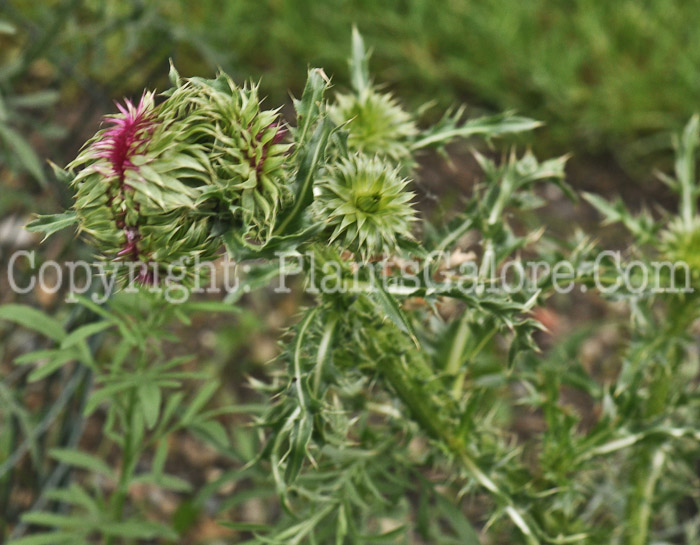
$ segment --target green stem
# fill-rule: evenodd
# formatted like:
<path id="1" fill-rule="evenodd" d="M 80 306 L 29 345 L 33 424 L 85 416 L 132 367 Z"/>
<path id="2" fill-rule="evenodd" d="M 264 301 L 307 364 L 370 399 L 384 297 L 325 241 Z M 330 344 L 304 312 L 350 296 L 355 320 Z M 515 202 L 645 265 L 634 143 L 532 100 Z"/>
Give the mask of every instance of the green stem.
<path id="1" fill-rule="evenodd" d="M 331 341 L 338 321 L 338 317 L 332 317 L 325 327 L 319 347 L 313 378 L 313 391 L 317 396 L 318 393 L 324 368 L 331 348 Z"/>
<path id="2" fill-rule="evenodd" d="M 125 424 L 123 450 L 123 460 L 120 472 L 119 483 L 113 499 L 113 517 L 116 522 L 121 521 L 135 465 L 135 461 L 138 457 L 139 447 L 135 444 L 134 437 L 133 423 L 134 415 L 134 408 L 136 404 L 136 389 L 132 388 L 129 394 L 125 411 Z M 114 537 L 110 535 L 105 544 L 110 545 L 114 542 Z"/>
<path id="3" fill-rule="evenodd" d="M 498 329 L 494 327 L 489 333 L 483 336 L 479 343 L 467 356 L 465 360 L 467 364 L 471 364 L 478 355 L 495 335 L 497 333 Z M 464 385 L 467 375 L 466 369 L 463 373 L 456 377 L 453 387 L 452 392 L 456 400 L 461 397 Z"/>
<path id="4" fill-rule="evenodd" d="M 646 449 L 640 454 L 634 474 L 637 479 L 628 511 L 627 522 L 628 541 L 629 545 L 647 545 L 655 488 L 665 462 L 665 452 L 660 448 L 655 449 Z"/>
<path id="5" fill-rule="evenodd" d="M 689 230 L 692 226 L 692 222 L 695 215 L 695 200 L 697 196 L 695 173 L 696 150 L 698 143 L 698 116 L 694 115 L 680 136 L 676 157 L 675 170 L 680 188 L 681 198 L 680 214 L 685 227 Z"/>
<path id="6" fill-rule="evenodd" d="M 694 197 L 691 188 L 685 188 L 684 186 L 684 190 L 682 193 L 682 216 L 684 224 L 687 230 L 691 230 L 692 229 L 694 213 Z"/>
<path id="7" fill-rule="evenodd" d="M 441 418 L 427 400 L 425 393 L 420 391 L 412 382 L 402 365 L 403 361 L 393 358 L 382 358 L 380 362 L 380 369 L 383 375 L 396 392 L 403 403 L 407 406 L 413 417 L 426 434 L 436 439 L 441 439 L 448 435 L 447 429 L 445 429 Z"/>
<path id="8" fill-rule="evenodd" d="M 655 445 L 647 445 L 639 450 L 635 457 L 632 474 L 632 493 L 627 503 L 625 541 L 629 545 L 644 545 L 648 543 L 649 529 L 651 524 L 653 503 L 655 488 L 666 460 L 666 454 L 662 447 Z M 660 373 L 652 381 L 649 387 L 649 396 L 643 418 L 647 420 L 658 419 L 667 409 L 673 374 L 684 358 L 684 351 L 679 345 L 674 343 L 666 351 L 663 358 L 664 366 L 654 369 Z M 668 324 L 658 337 L 664 339 L 678 339 L 691 324 L 695 315 L 693 301 L 677 301 L 671 307 L 668 314 Z"/>
<path id="9" fill-rule="evenodd" d="M 432 404 L 420 384 L 411 379 L 410 369 L 405 366 L 403 359 L 395 358 L 382 358 L 380 362 L 380 370 L 387 381 L 393 388 L 403 403 L 407 406 L 413 417 L 427 435 L 446 445 L 461 465 L 481 486 L 489 491 L 504 507 L 505 512 L 522 533 L 527 545 L 539 545 L 540 541 L 526 521 L 522 512 L 505 492 L 480 468 L 472 457 L 462 439 L 455 436 L 453 432 L 453 427 L 440 409 Z"/>
<path id="10" fill-rule="evenodd" d="M 458 323 L 457 329 L 455 333 L 453 342 L 452 342 L 445 367 L 446 373 L 451 376 L 458 374 L 462 367 L 464 350 L 467 344 L 469 333 L 469 312 L 465 311 Z"/>

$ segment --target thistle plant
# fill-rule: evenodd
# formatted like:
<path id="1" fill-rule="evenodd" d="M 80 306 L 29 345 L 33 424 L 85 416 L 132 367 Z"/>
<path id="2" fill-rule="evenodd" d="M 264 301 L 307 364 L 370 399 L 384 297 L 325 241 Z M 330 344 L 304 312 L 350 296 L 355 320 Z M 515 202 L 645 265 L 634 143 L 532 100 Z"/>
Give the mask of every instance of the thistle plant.
<path id="1" fill-rule="evenodd" d="M 134 484 L 144 482 L 188 494 L 189 486 L 165 472 L 169 438 L 180 431 L 194 434 L 238 466 L 188 497 L 188 509 L 202 509 L 225 485 L 240 484 L 241 497 L 275 495 L 276 506 L 262 523 L 240 520 L 230 497 L 215 514 L 247 544 L 406 543 L 647 544 L 653 535 L 695 539 L 683 502 L 698 501 L 693 465 L 698 458 L 695 393 L 689 385 L 697 372 L 691 330 L 698 315 L 697 294 L 656 294 L 622 290 L 611 296 L 628 303 L 632 319 L 625 332 L 630 344 L 606 363 L 618 371 L 611 383 L 602 383 L 581 362 L 582 334 L 543 351 L 539 341 L 545 326 L 535 317 L 557 292 L 556 264 L 565 258 L 574 265 L 571 281 L 593 289 L 595 243 L 583 235 L 564 242 L 515 224 L 543 204 L 537 188 L 549 183 L 575 198 L 565 181 L 566 157 L 539 160 L 532 152 L 480 150 L 473 153 L 482 172 L 474 189 L 445 225 L 433 225 L 419 215 L 412 190 L 420 153 L 475 134 L 485 139 L 535 129 L 538 122 L 508 114 L 464 120 L 464 108 L 449 112 L 428 129 L 370 83 L 367 55 L 360 34 L 354 31 L 351 70 L 353 94 L 327 97 L 331 81 L 321 69 L 310 69 L 303 95 L 293 103 L 297 118 L 286 126 L 277 110 L 262 110 L 255 85 L 238 86 L 224 73 L 214 79 L 182 78 L 171 68 L 172 88 L 159 96 L 147 92 L 137 106 L 127 102 L 62 175 L 77 193 L 73 212 L 37 219 L 30 228 L 49 234 L 75 221 L 107 260 L 155 261 L 161 268 L 195 256 L 215 257 L 220 247 L 252 270 L 251 279 L 223 303 L 190 302 L 179 308 L 168 303 L 154 278 L 140 278 L 145 285 L 134 297 L 118 293 L 103 308 L 86 298 L 79 299 L 90 318 L 73 330 L 0 307 L 0 317 L 40 327 L 57 345 L 22 356 L 24 364 L 48 358 L 48 374 L 75 360 L 95 375 L 96 388 L 86 399 L 85 412 L 103 411 L 106 437 L 121 452 L 118 472 L 76 449 L 54 453 L 61 463 L 104 474 L 112 485 L 107 493 L 79 482 L 51 493 L 66 509 L 56 514 L 34 509 L 24 521 L 55 529 L 13 543 L 110 543 L 185 538 L 145 519 L 130 494 Z M 262 378 L 249 379 L 261 403 L 206 409 L 219 384 L 210 379 L 189 399 L 182 390 L 184 379 L 207 379 L 207 374 L 183 369 L 183 360 L 167 358 L 168 323 L 198 311 L 231 311 L 238 296 L 285 272 L 291 258 L 310 295 L 281 341 L 281 353 Z M 629 257 L 648 260 L 657 255 L 686 258 L 695 269 L 698 187 L 693 168 L 698 138 L 697 120 L 693 120 L 679 141 L 675 176 L 664 178 L 680 194 L 680 215 L 661 222 L 590 195 L 586 197 L 612 221 L 622 221 L 636 238 Z M 493 271 L 505 271 L 524 252 L 538 257 L 548 271 L 520 290 L 498 286 Z M 566 387 L 586 397 L 599 417 L 587 428 L 563 398 Z M 519 444 L 512 423 L 526 410 L 541 416 L 542 433 Z M 221 418 L 232 413 L 246 419 L 253 432 L 236 446 Z M 615 265 L 604 261 L 606 286 L 614 284 Z"/>
<path id="2" fill-rule="evenodd" d="M 614 418 L 624 418 L 628 429 L 635 431 L 637 448 L 626 452 L 626 466 L 631 467 L 618 485 L 629 490 L 621 516 L 627 522 L 621 529 L 621 538 L 630 545 L 640 545 L 655 541 L 655 530 L 659 529 L 657 511 L 663 511 L 664 525 L 683 543 L 692 543 L 698 536 L 697 523 L 680 523 L 679 504 L 689 497 L 695 503 L 697 495 L 684 481 L 693 472 L 697 457 L 697 430 L 695 409 L 688 405 L 686 396 L 695 397 L 695 387 L 687 385 L 697 373 L 697 321 L 700 317 L 698 291 L 700 239 L 697 235 L 700 186 L 695 174 L 700 133 L 698 116 L 694 116 L 680 133 L 673 138 L 676 157 L 674 176 L 660 174 L 662 180 L 678 195 L 679 206 L 677 215 L 665 214 L 665 218 L 655 219 L 647 212 L 633 215 L 620 202 L 612 205 L 593 195 L 585 195 L 609 222 L 621 222 L 636 240 L 630 257 L 642 262 L 661 257 L 666 265 L 664 285 L 679 288 L 645 293 L 639 290 L 629 295 L 632 323 L 629 346 L 625 352 L 619 378 L 611 393 L 613 406 L 608 417 L 601 422 L 600 429 L 612 428 Z"/>

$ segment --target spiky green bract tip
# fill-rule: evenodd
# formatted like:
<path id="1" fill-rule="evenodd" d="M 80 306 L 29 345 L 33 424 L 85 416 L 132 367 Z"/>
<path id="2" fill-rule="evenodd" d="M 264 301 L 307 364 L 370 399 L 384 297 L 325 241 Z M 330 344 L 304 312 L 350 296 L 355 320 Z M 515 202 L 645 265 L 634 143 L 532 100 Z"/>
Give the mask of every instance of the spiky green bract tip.
<path id="1" fill-rule="evenodd" d="M 661 247 L 665 258 L 674 263 L 686 264 L 691 274 L 692 282 L 694 286 L 700 286 L 700 218 L 697 217 L 688 225 L 680 218 L 670 224 L 667 230 L 661 234 L 661 239 L 662 243 Z"/>
<path id="2" fill-rule="evenodd" d="M 77 171 L 71 183 L 76 191 L 74 206 L 81 231 L 89 236 L 104 258 L 110 261 L 149 265 L 138 275 L 138 280 L 147 284 L 154 282 L 153 272 L 167 274 L 168 266 L 197 257 L 203 260 L 213 259 L 220 245 L 220 240 L 213 236 L 206 205 L 196 206 L 211 178 L 209 163 L 202 147 L 187 140 L 183 124 L 180 120 L 164 118 L 159 107 L 155 106 L 153 93 L 145 93 L 138 104 L 127 103 L 118 106 L 120 113 L 107 118 L 108 126 L 93 137 L 69 167 L 72 172 Z"/>
<path id="3" fill-rule="evenodd" d="M 214 173 L 213 186 L 208 194 L 225 204 L 235 220 L 241 223 L 244 236 L 264 241 L 269 235 L 277 213 L 281 206 L 290 196 L 285 168 L 286 157 L 291 145 L 282 143 L 287 132 L 280 119 L 278 110 L 261 110 L 257 85 L 239 87 L 225 74 L 221 73 L 215 80 L 196 78 L 188 79 L 173 91 L 165 105 L 165 110 L 175 117 L 184 117 L 188 125 L 189 138 L 206 149 Z"/>
<path id="4" fill-rule="evenodd" d="M 316 217 L 326 222 L 331 232 L 329 241 L 353 252 L 365 261 L 374 255 L 393 253 L 397 247 L 397 239 L 401 236 L 410 237 L 411 224 L 416 218 L 411 202 L 414 194 L 407 190 L 408 180 L 400 176 L 399 169 L 388 165 L 380 158 L 358 154 L 347 159 L 342 159 L 336 164 L 328 168 L 319 184 L 319 190 L 315 202 Z"/>
<path id="5" fill-rule="evenodd" d="M 330 107 L 329 114 L 332 120 L 339 125 L 347 123 L 344 128 L 348 131 L 348 145 L 350 150 L 388 158 L 397 163 L 411 164 L 411 143 L 418 133 L 418 129 L 411 115 L 402 109 L 398 102 L 392 95 L 378 92 L 373 87 L 367 87 L 355 94 L 341 94 L 337 95 L 335 104 Z"/>

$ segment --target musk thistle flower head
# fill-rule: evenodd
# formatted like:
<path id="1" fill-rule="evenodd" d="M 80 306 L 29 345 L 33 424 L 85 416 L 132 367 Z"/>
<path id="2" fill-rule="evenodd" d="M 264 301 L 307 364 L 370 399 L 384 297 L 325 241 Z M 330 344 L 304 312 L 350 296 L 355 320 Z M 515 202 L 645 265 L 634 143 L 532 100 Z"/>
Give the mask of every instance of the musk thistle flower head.
<path id="1" fill-rule="evenodd" d="M 406 189 L 409 180 L 401 177 L 397 168 L 390 167 L 378 157 L 369 157 L 358 154 L 348 159 L 343 159 L 328 168 L 318 187 L 318 194 L 315 201 L 316 215 L 331 228 L 330 242 L 339 242 L 343 247 L 352 251 L 366 261 L 373 255 L 393 252 L 397 246 L 397 239 L 401 236 L 410 237 L 411 224 L 415 219 L 415 212 L 410 202 L 414 194 Z"/>
<path id="2" fill-rule="evenodd" d="M 397 163 L 411 163 L 411 141 L 418 131 L 411 115 L 401 108 L 397 100 L 389 94 L 379 93 L 369 85 L 354 94 L 339 94 L 336 98 L 336 102 L 329 110 L 330 118 L 337 124 L 344 124 L 348 133 L 348 146 L 353 151 L 388 158 Z"/>
<path id="3" fill-rule="evenodd" d="M 212 176 L 203 146 L 187 142 L 183 124 L 177 120 L 164 119 L 160 108 L 154 105 L 154 93 L 145 93 L 135 106 L 130 101 L 118 106 L 120 113 L 107 118 L 108 127 L 98 132 L 69 166 L 70 171 L 79 170 L 72 183 L 76 191 L 74 206 L 81 230 L 90 237 L 106 259 L 118 262 L 136 262 L 144 265 L 138 279 L 145 284 L 153 281 L 153 264 L 164 271 L 167 266 L 177 266 L 187 258 L 211 259 L 221 244 L 213 235 L 209 217 L 204 206 L 195 206 Z"/>
<path id="4" fill-rule="evenodd" d="M 226 74 L 221 73 L 215 80 L 192 78 L 187 80 L 173 91 L 164 106 L 167 115 L 185 118 L 188 128 L 188 138 L 205 148 L 215 176 L 207 194 L 223 203 L 235 220 L 242 226 L 244 235 L 261 241 L 267 238 L 279 208 L 290 197 L 285 166 L 290 145 L 282 143 L 287 132 L 280 119 L 279 110 L 261 110 L 257 86 L 238 87 Z"/>

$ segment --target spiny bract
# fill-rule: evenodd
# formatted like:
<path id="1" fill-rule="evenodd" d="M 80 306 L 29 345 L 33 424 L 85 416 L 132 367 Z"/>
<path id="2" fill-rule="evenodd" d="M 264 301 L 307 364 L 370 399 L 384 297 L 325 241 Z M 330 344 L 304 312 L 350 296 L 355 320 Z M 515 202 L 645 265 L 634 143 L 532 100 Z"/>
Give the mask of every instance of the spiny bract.
<path id="1" fill-rule="evenodd" d="M 336 103 L 329 108 L 329 115 L 336 124 L 346 124 L 344 128 L 348 131 L 348 145 L 351 150 L 388 158 L 398 163 L 403 162 L 411 163 L 411 141 L 419 133 L 411 115 L 402 109 L 397 100 L 389 94 L 381 93 L 368 86 L 356 94 L 337 94 Z"/>
<path id="2" fill-rule="evenodd" d="M 328 169 L 320 181 L 316 203 L 316 215 L 331 228 L 330 242 L 338 241 L 346 248 L 356 253 L 365 261 L 376 254 L 393 252 L 397 246 L 397 239 L 402 236 L 410 237 L 411 224 L 416 218 L 411 202 L 414 194 L 406 189 L 409 181 L 399 175 L 398 168 L 390 167 L 379 157 L 372 158 L 359 154 L 347 159 L 343 159 Z"/>
<path id="3" fill-rule="evenodd" d="M 689 268 L 694 285 L 700 285 L 700 217 L 695 217 L 689 226 L 679 218 L 672 222 L 666 231 L 661 234 L 662 246 L 662 250 L 665 258 L 675 263 L 685 263 Z"/>
<path id="4" fill-rule="evenodd" d="M 184 117 L 188 126 L 188 139 L 201 145 L 206 149 L 214 174 L 212 187 L 208 189 L 207 197 L 214 197 L 228 208 L 234 219 L 242 224 L 243 234 L 258 240 L 267 238 L 280 206 L 290 198 L 284 166 L 290 146 L 282 143 L 287 131 L 281 122 L 278 110 L 261 110 L 257 86 L 238 87 L 227 74 L 222 73 L 215 79 L 189 78 L 173 90 L 164 108 L 175 117 Z"/>

